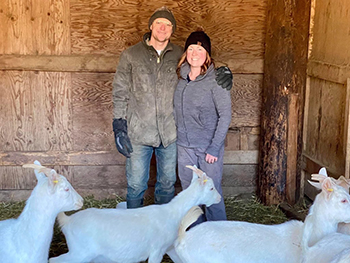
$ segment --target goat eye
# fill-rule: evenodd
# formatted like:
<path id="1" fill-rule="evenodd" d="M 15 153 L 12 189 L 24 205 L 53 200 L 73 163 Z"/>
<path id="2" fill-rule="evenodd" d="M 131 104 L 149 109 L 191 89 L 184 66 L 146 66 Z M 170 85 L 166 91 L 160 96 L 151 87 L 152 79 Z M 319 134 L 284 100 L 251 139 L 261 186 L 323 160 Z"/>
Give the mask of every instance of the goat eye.
<path id="1" fill-rule="evenodd" d="M 210 190 L 211 191 L 215 190 L 214 189 L 213 186 Z"/>
<path id="2" fill-rule="evenodd" d="M 345 203 L 349 202 L 345 199 L 344 199 L 340 202 Z"/>
<path id="3" fill-rule="evenodd" d="M 69 190 L 68 186 L 67 188 L 64 188 L 64 191 L 68 192 Z"/>

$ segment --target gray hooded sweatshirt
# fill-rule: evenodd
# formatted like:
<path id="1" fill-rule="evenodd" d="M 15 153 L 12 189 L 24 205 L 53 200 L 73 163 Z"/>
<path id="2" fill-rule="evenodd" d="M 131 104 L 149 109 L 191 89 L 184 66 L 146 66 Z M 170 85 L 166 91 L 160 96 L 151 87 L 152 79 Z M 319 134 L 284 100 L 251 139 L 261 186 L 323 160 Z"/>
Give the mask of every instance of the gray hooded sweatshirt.
<path id="1" fill-rule="evenodd" d="M 190 71 L 190 67 L 188 63 L 184 63 L 181 67 L 180 72 L 181 76 L 174 95 L 174 114 L 177 130 L 177 144 L 184 147 L 193 148 L 206 148 L 206 153 L 210 154 L 217 157 L 220 149 L 223 145 L 231 120 L 231 101 L 230 92 L 220 87 L 215 80 L 215 72 L 213 63 L 208 69 L 205 75 L 200 75 L 193 81 L 187 82 L 187 76 Z"/>

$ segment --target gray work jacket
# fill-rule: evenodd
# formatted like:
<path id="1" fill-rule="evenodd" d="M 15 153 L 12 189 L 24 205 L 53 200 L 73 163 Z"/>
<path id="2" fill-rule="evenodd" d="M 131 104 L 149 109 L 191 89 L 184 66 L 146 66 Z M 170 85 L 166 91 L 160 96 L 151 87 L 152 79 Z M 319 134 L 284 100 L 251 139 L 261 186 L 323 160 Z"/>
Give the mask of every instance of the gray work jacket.
<path id="1" fill-rule="evenodd" d="M 142 41 L 122 52 L 119 61 L 113 82 L 113 104 L 114 108 L 113 115 L 114 120 L 120 118 L 127 119 L 128 127 L 128 135 L 132 143 L 157 147 L 162 143 L 164 147 L 176 141 L 176 132 L 175 123 L 173 115 L 173 99 L 174 91 L 178 82 L 176 71 L 177 64 L 183 52 L 181 47 L 169 42 L 167 46 L 159 56 L 155 49 L 151 46 L 147 45 L 146 41 L 151 36 L 148 32 L 144 37 Z"/>

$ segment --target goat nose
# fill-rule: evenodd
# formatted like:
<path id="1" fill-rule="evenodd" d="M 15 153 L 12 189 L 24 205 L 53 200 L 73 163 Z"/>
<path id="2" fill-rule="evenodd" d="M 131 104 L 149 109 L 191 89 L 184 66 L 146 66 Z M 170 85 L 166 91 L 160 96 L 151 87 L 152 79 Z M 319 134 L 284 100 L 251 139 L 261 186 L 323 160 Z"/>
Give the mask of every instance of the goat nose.
<path id="1" fill-rule="evenodd" d="M 83 205 L 83 199 L 79 199 L 76 203 L 76 205 L 75 203 L 76 207 L 78 207 L 79 210 Z"/>

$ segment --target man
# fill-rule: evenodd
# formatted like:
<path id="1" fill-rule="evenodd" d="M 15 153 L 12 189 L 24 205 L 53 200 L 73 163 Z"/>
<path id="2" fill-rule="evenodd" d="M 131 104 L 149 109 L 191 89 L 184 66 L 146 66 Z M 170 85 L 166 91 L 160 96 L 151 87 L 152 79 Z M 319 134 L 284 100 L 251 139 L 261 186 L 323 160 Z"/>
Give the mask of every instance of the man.
<path id="1" fill-rule="evenodd" d="M 173 198 L 175 191 L 174 185 L 176 180 L 176 129 L 173 114 L 173 94 L 178 81 L 176 70 L 177 64 L 183 52 L 182 48 L 170 42 L 170 38 L 176 28 L 176 21 L 171 11 L 164 6 L 154 12 L 149 21 L 150 32 L 145 34 L 142 41 L 122 52 L 120 56 L 119 62 L 113 83 L 113 127 L 116 145 L 119 152 L 127 157 L 126 164 L 127 190 L 127 208 L 135 208 L 143 206 L 143 196 L 148 187 L 150 163 L 153 152 L 155 152 L 157 167 L 157 181 L 155 187 L 155 203 L 160 204 L 167 203 Z M 217 82 L 225 88 L 230 89 L 232 85 L 232 74 L 227 67 L 218 71 L 221 79 Z"/>

